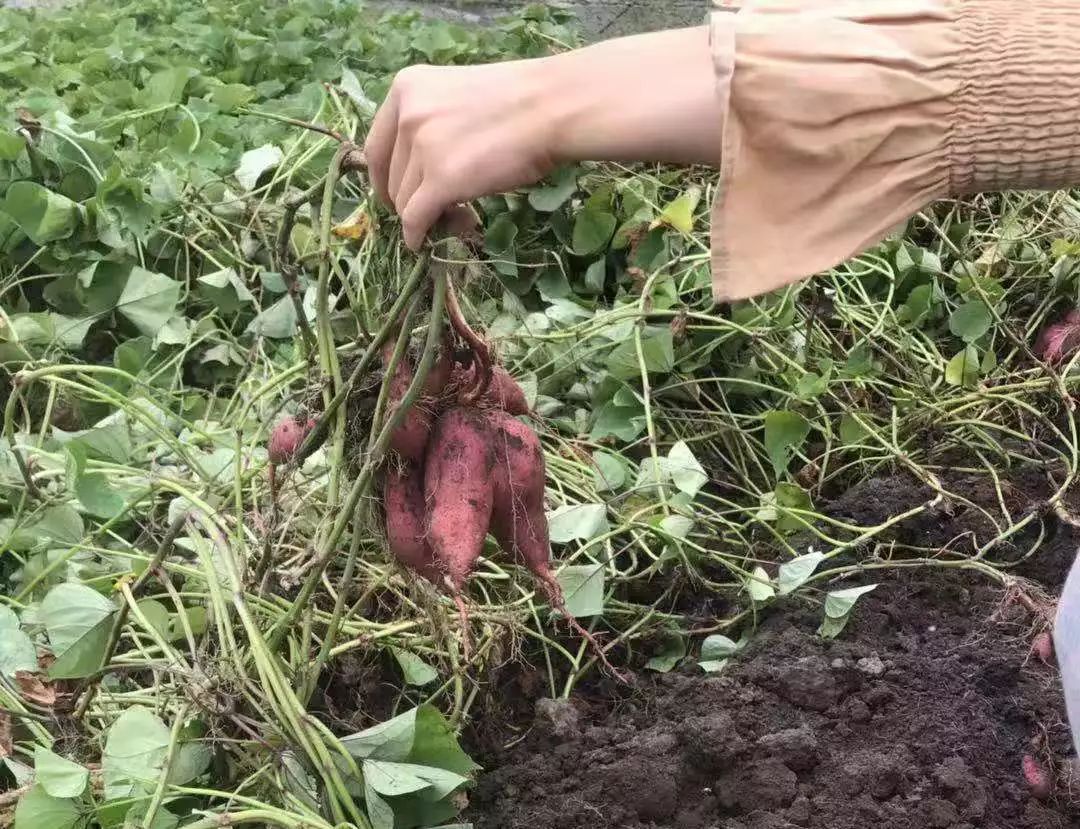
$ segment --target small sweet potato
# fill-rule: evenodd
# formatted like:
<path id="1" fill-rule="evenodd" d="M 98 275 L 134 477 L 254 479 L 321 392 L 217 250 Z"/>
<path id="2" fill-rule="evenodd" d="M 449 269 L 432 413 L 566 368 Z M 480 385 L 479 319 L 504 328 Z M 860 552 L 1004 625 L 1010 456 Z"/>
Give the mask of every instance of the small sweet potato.
<path id="1" fill-rule="evenodd" d="M 424 476 L 421 468 L 413 464 L 401 464 L 389 463 L 386 468 L 383 489 L 383 502 L 387 540 L 391 552 L 401 564 L 432 582 L 438 584 L 440 576 L 432 551 L 425 538 L 426 505 L 424 498 Z"/>
<path id="2" fill-rule="evenodd" d="M 492 370 L 491 382 L 484 398 L 491 401 L 500 408 L 512 415 L 524 415 L 529 414 L 530 409 L 524 393 L 520 386 L 504 367 L 494 366 Z"/>
<path id="3" fill-rule="evenodd" d="M 432 416 L 422 403 L 410 408 L 400 425 L 393 432 L 390 443 L 391 449 L 399 455 L 404 462 L 417 464 L 422 463 L 432 423 Z M 412 380 L 414 368 L 407 355 L 403 355 L 397 364 L 390 385 L 386 417 L 391 417 L 396 411 Z M 387 366 L 394 349 L 394 343 L 389 341 L 383 349 L 383 365 Z"/>
<path id="4" fill-rule="evenodd" d="M 1042 800 L 1048 799 L 1052 792 L 1052 785 L 1049 773 L 1041 763 L 1031 754 L 1026 754 L 1022 756 L 1021 767 L 1022 774 L 1029 789 L 1035 798 Z"/>
<path id="5" fill-rule="evenodd" d="M 308 433 L 315 425 L 315 419 L 299 419 L 292 416 L 277 423 L 271 433 L 268 443 L 268 456 L 271 464 L 278 465 L 286 463 L 292 459 Z"/>
<path id="6" fill-rule="evenodd" d="M 457 407 L 444 412 L 435 423 L 425 458 L 425 496 L 428 507 L 428 539 L 437 563 L 453 591 L 460 592 L 479 557 L 491 517 L 493 502 L 492 478 L 494 463 L 490 432 L 485 414 L 473 408 Z"/>
<path id="7" fill-rule="evenodd" d="M 544 505 L 545 463 L 541 443 L 531 428 L 503 411 L 488 412 L 495 454 L 494 495 L 491 530 L 501 547 L 524 564 L 546 584 L 551 577 L 548 526 Z"/>
<path id="8" fill-rule="evenodd" d="M 619 679 L 625 679 L 610 663 L 598 641 L 567 610 L 562 589 L 551 567 L 549 528 L 544 504 L 545 466 L 542 444 L 530 427 L 503 411 L 491 410 L 487 414 L 495 454 L 494 489 L 491 530 L 499 544 L 532 572 L 553 608 L 562 614 L 573 629 L 589 642 L 601 662 Z"/>

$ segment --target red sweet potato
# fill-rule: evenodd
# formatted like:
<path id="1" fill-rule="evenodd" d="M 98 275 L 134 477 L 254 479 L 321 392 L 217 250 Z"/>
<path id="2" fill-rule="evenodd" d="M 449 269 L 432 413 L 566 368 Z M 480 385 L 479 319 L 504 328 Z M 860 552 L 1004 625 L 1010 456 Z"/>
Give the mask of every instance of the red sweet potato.
<path id="1" fill-rule="evenodd" d="M 1022 774 L 1033 796 L 1038 799 L 1043 800 L 1048 799 L 1052 791 L 1052 785 L 1049 773 L 1037 759 L 1030 754 L 1026 754 L 1022 757 L 1021 766 Z"/>
<path id="2" fill-rule="evenodd" d="M 495 453 L 494 488 L 491 530 L 501 547 L 515 557 L 533 573 L 552 606 L 564 616 L 570 626 L 590 643 L 601 662 L 618 678 L 623 678 L 607 659 L 603 649 L 591 633 L 579 624 L 567 610 L 562 589 L 551 568 L 549 530 L 544 501 L 545 467 L 542 445 L 532 429 L 507 413 L 494 410 L 487 413 Z"/>
<path id="3" fill-rule="evenodd" d="M 424 498 L 424 476 L 421 468 L 413 464 L 399 464 L 389 463 L 386 468 L 383 490 L 383 502 L 387 540 L 391 552 L 401 564 L 432 582 L 438 584 L 440 576 L 432 551 L 425 538 L 426 505 Z"/>
<path id="4" fill-rule="evenodd" d="M 286 463 L 292 459 L 308 433 L 315 425 L 315 419 L 300 419 L 289 417 L 277 423 L 271 433 L 268 443 L 268 455 L 270 463 L 276 465 Z"/>
<path id="5" fill-rule="evenodd" d="M 529 406 L 524 393 L 520 386 L 504 367 L 494 366 L 492 370 L 491 382 L 484 398 L 491 401 L 500 408 L 512 415 L 524 415 L 529 414 Z"/>
<path id="6" fill-rule="evenodd" d="M 449 350 L 444 348 L 425 381 L 424 395 L 406 414 L 404 419 L 391 436 L 390 446 L 406 463 L 421 464 L 433 422 L 431 399 L 440 394 L 447 382 L 452 368 L 452 362 Z M 391 381 L 386 416 L 391 418 L 408 389 L 413 377 L 414 367 L 407 355 L 403 355 L 397 364 Z M 382 354 L 384 366 L 388 364 L 396 344 L 391 340 L 384 345 Z"/>
<path id="7" fill-rule="evenodd" d="M 457 407 L 444 412 L 436 422 L 425 458 L 425 496 L 428 507 L 428 538 L 437 564 L 445 575 L 447 583 L 455 593 L 462 589 L 480 554 L 491 517 L 493 502 L 492 478 L 494 462 L 490 432 L 485 414 L 473 408 Z"/>
<path id="8" fill-rule="evenodd" d="M 512 415 L 525 415 L 530 413 L 529 406 L 523 391 L 517 382 L 503 366 L 492 366 L 490 382 L 487 389 L 480 398 L 478 405 L 486 408 L 491 407 L 500 409 Z M 475 371 L 472 367 L 458 366 L 453 372 L 451 381 L 447 388 L 453 391 L 459 403 L 466 404 L 465 397 L 475 385 Z"/>
<path id="9" fill-rule="evenodd" d="M 494 495 L 491 530 L 501 547 L 524 564 L 546 584 L 551 578 L 549 561 L 550 551 L 547 519 L 544 506 L 545 465 L 542 447 L 535 433 L 525 424 L 501 411 L 488 412 L 495 454 Z"/>

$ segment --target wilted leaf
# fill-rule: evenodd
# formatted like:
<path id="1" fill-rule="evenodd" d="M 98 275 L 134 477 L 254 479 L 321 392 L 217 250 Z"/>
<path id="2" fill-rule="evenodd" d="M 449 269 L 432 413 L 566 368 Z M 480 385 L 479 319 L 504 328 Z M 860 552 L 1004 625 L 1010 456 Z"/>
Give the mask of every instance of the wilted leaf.
<path id="1" fill-rule="evenodd" d="M 952 357 L 946 366 L 945 376 L 946 382 L 953 386 L 972 387 L 976 385 L 979 379 L 980 363 L 977 349 L 973 345 L 969 345 Z"/>
<path id="2" fill-rule="evenodd" d="M 332 233 L 339 238 L 355 241 L 363 240 L 371 231 L 372 225 L 370 214 L 365 204 L 361 204 L 344 220 L 332 227 Z"/>
<path id="3" fill-rule="evenodd" d="M 75 800 L 68 798 L 55 798 L 48 794 L 42 785 L 38 784 L 33 786 L 18 802 L 15 811 L 14 829 L 73 829 L 79 821 L 79 811 Z"/>
<path id="4" fill-rule="evenodd" d="M 410 651 L 398 648 L 391 648 L 392 652 L 402 671 L 406 684 L 422 687 L 432 682 L 438 678 L 438 672 L 421 658 Z"/>
<path id="5" fill-rule="evenodd" d="M 168 727 L 156 716 L 147 709 L 139 706 L 134 706 L 126 709 L 108 730 L 102 762 L 106 799 L 132 797 L 146 791 L 157 782 L 170 745 L 170 733 Z"/>
<path id="6" fill-rule="evenodd" d="M 667 469 L 672 481 L 679 490 L 690 496 L 695 496 L 709 478 L 689 447 L 684 441 L 677 441 L 669 451 Z"/>
<path id="7" fill-rule="evenodd" d="M 58 695 L 54 686 L 46 683 L 32 671 L 16 671 L 15 678 L 21 696 L 28 701 L 44 707 L 50 707 L 55 704 Z"/>
<path id="8" fill-rule="evenodd" d="M 702 196 L 701 187 L 693 186 L 666 205 L 660 215 L 653 223 L 652 227 L 666 225 L 684 234 L 689 234 L 693 231 L 694 215 Z"/>
<path id="9" fill-rule="evenodd" d="M 780 566 L 778 576 L 778 591 L 780 595 L 786 595 L 800 587 L 811 577 L 818 566 L 825 558 L 824 554 L 819 552 L 811 552 L 788 561 Z"/>
<path id="10" fill-rule="evenodd" d="M 88 769 L 54 753 L 43 745 L 35 745 L 34 760 L 35 776 L 37 781 L 49 795 L 55 798 L 74 798 L 80 796 L 86 788 L 89 776 Z"/>

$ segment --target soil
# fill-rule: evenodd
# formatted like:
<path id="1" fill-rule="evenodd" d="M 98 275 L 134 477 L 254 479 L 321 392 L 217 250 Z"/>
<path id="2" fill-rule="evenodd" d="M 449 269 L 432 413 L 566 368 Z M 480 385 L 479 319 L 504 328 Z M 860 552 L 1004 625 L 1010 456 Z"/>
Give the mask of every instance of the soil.
<path id="1" fill-rule="evenodd" d="M 775 606 L 744 650 L 719 674 L 706 674 L 693 664 L 666 675 L 640 672 L 630 687 L 605 682 L 578 692 L 568 702 L 533 698 L 521 676 L 505 692 L 507 716 L 484 716 L 469 738 L 471 752 L 485 767 L 465 817 L 479 829 L 609 827 L 695 829 L 851 829 L 875 826 L 887 829 L 1062 829 L 1080 826 L 1080 769 L 1076 767 L 1056 670 L 1031 654 L 1031 641 L 1041 626 L 1037 617 L 990 582 L 972 573 L 921 568 L 882 577 L 879 588 L 862 599 L 840 639 L 830 642 L 815 635 L 821 608 L 805 598 Z M 900 479 L 877 479 L 836 499 L 833 509 L 871 524 L 927 497 L 919 487 Z M 1056 593 L 1078 548 L 1073 530 L 1056 525 L 1018 572 Z M 963 508 L 898 527 L 897 534 L 906 543 L 940 544 L 979 523 Z M 1023 755 L 1032 754 L 1054 780 L 1052 792 L 1042 800 L 1030 790 L 1020 771 Z"/>

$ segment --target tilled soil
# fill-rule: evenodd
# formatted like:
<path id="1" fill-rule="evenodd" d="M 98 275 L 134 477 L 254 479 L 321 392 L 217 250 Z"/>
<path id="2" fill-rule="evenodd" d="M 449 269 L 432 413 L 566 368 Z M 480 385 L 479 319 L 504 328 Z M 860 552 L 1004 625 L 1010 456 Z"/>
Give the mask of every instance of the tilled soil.
<path id="1" fill-rule="evenodd" d="M 536 701 L 534 716 L 518 731 L 490 720 L 471 740 L 485 768 L 467 816 L 480 829 L 607 827 L 675 827 L 679 829 L 865 829 L 1040 829 L 1080 827 L 1080 773 L 1073 779 L 1072 749 L 1056 670 L 1032 655 L 1033 616 L 976 574 L 921 569 L 883 577 L 880 588 L 861 599 L 851 623 L 836 642 L 815 635 L 821 609 L 801 599 L 776 608 L 761 625 L 751 644 L 718 675 L 707 675 L 694 665 L 667 675 L 641 673 L 631 689 L 610 685 L 578 693 L 570 702 Z M 1029 564 L 1052 594 L 1059 587 L 1077 546 L 1073 536 L 1060 532 Z M 1033 754 L 1055 780 L 1050 797 L 1036 798 L 1020 773 L 1024 753 Z"/>

